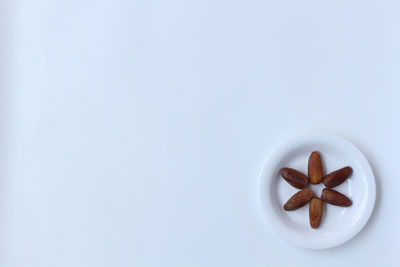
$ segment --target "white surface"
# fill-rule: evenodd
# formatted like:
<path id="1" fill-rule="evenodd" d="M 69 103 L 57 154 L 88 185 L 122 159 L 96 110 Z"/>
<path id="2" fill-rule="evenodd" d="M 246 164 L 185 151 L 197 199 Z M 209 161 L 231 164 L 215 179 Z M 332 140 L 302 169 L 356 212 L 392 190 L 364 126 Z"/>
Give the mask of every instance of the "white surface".
<path id="1" fill-rule="evenodd" d="M 290 243 L 298 247 L 313 249 L 327 249 L 343 244 L 355 236 L 365 225 L 369 219 L 375 203 L 376 189 L 374 176 L 367 160 L 355 146 L 343 138 L 334 135 L 307 133 L 288 140 L 277 147 L 268 158 L 260 174 L 260 202 L 265 213 L 266 219 L 273 231 Z M 293 168 L 307 174 L 309 155 L 314 151 L 318 151 L 322 159 L 324 170 L 326 174 L 346 166 L 351 166 L 353 171 L 351 176 L 343 183 L 333 188 L 351 199 L 352 205 L 346 208 L 325 204 L 323 208 L 323 216 L 320 227 L 316 229 L 310 228 L 309 215 L 309 204 L 299 209 L 288 212 L 283 209 L 284 204 L 296 193 L 300 191 L 287 183 L 280 175 L 280 170 L 285 167 Z M 310 184 L 307 188 L 312 190 L 315 197 L 321 197 L 321 193 L 325 186 L 321 183 L 316 185 Z"/>
<path id="2" fill-rule="evenodd" d="M 151 1 L 3 0 L 0 19 L 2 27 L 1 98 L 2 102 L 0 216 L 0 265 L 7 267 L 32 266 L 281 266 L 375 266 L 397 266 L 400 216 L 397 207 L 400 180 L 398 176 L 400 75 L 399 1 L 199 1 Z M 310 251 L 292 247 L 269 231 L 258 203 L 259 169 L 273 147 L 290 136 L 309 129 L 334 133 L 349 139 L 364 153 L 372 166 L 378 187 L 376 207 L 369 222 L 359 235 L 343 246 L 324 251 Z"/>

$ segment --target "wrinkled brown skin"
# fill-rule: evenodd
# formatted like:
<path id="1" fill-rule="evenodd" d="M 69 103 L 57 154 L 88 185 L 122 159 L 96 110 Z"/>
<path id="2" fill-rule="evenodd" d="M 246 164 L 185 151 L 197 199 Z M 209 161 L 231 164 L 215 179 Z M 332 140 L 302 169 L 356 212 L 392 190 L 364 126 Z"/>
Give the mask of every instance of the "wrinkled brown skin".
<path id="1" fill-rule="evenodd" d="M 322 201 L 323 201 L 336 206 L 347 207 L 352 205 L 352 201 L 344 195 L 332 189 L 329 189 L 325 188 L 322 192 L 321 197 Z"/>
<path id="2" fill-rule="evenodd" d="M 295 210 L 303 206 L 309 202 L 313 197 L 314 195 L 312 191 L 308 189 L 305 189 L 300 191 L 294 195 L 285 203 L 284 208 L 286 211 L 290 211 Z"/>
<path id="3" fill-rule="evenodd" d="M 320 225 L 323 213 L 323 204 L 320 198 L 312 198 L 309 207 L 309 212 L 310 226 L 315 229 L 319 227 Z"/>
<path id="4" fill-rule="evenodd" d="M 323 183 L 324 183 L 326 187 L 331 188 L 335 187 L 343 183 L 352 173 L 352 168 L 348 166 L 333 172 L 327 175 L 323 178 Z"/>
<path id="5" fill-rule="evenodd" d="M 317 184 L 321 183 L 323 174 L 323 170 L 322 163 L 319 153 L 317 151 L 313 151 L 315 152 L 312 152 L 309 158 L 308 167 L 308 176 L 311 183 L 312 184 Z"/>
<path id="6" fill-rule="evenodd" d="M 294 169 L 290 168 L 284 168 L 282 169 L 281 170 L 281 175 L 288 183 L 294 187 L 299 189 L 303 189 L 307 187 L 309 183 L 307 176 L 300 172 Z"/>

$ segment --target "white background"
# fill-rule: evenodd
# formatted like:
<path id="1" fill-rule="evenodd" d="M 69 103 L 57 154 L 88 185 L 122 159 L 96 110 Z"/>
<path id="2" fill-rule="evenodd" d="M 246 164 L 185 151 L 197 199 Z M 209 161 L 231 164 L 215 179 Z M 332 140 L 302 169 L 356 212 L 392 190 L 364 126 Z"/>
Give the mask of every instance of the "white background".
<path id="1" fill-rule="evenodd" d="M 399 175 L 400 57 L 400 3 L 396 1 L 261 1 L 196 0 L 100 1 L 0 0 L 1 41 L 0 238 L 0 265 L 4 267 L 69 266 L 288 266 L 398 266 L 400 219 L 398 210 L 400 179 Z M 376 207 L 368 224 L 360 234 L 343 246 L 323 251 L 312 251 L 291 247 L 271 232 L 258 204 L 258 173 L 268 153 L 287 137 L 312 129 L 340 135 L 355 143 L 369 160 L 375 173 L 378 189 Z"/>

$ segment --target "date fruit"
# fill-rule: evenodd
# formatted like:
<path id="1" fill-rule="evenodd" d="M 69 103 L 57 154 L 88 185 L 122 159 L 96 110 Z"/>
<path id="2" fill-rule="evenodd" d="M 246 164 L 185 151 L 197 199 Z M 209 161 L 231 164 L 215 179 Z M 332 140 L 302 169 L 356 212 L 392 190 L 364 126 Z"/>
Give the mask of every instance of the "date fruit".
<path id="1" fill-rule="evenodd" d="M 317 184 L 321 183 L 323 174 L 323 170 L 322 163 L 319 153 L 317 151 L 313 151 L 315 152 L 312 152 L 309 158 L 308 167 L 308 176 L 310 180 L 311 184 Z"/>
<path id="2" fill-rule="evenodd" d="M 332 189 L 329 189 L 325 188 L 322 192 L 321 198 L 323 201 L 336 206 L 347 207 L 352 205 L 352 201 L 344 195 Z"/>
<path id="3" fill-rule="evenodd" d="M 320 225 L 323 213 L 323 204 L 321 200 L 321 199 L 314 197 L 316 198 L 312 198 L 309 207 L 309 212 L 310 226 L 315 229 L 319 227 Z"/>
<path id="4" fill-rule="evenodd" d="M 294 169 L 290 168 L 282 168 L 280 174 L 281 172 L 281 175 L 288 183 L 294 187 L 299 189 L 303 189 L 307 187 L 309 183 L 307 176 L 300 172 Z"/>
<path id="5" fill-rule="evenodd" d="M 308 189 L 305 189 L 300 191 L 294 195 L 285 203 L 284 208 L 286 211 L 290 211 L 295 210 L 303 206 L 309 202 L 313 197 L 314 195 L 312 191 Z"/>
<path id="6" fill-rule="evenodd" d="M 331 188 L 335 187 L 339 185 L 345 181 L 352 173 L 352 168 L 348 166 L 333 172 L 327 175 L 323 178 L 323 183 L 324 183 L 326 187 Z"/>

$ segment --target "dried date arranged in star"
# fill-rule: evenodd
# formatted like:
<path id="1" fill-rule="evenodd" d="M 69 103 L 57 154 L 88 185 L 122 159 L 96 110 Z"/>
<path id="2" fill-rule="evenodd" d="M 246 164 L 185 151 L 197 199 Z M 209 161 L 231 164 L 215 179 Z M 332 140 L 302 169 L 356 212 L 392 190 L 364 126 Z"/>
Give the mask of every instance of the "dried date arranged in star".
<path id="1" fill-rule="evenodd" d="M 309 202 L 313 197 L 314 194 L 313 193 L 310 189 L 305 189 L 298 192 L 289 199 L 284 206 L 284 208 L 286 211 L 290 211 L 295 210 L 303 206 Z"/>
<path id="2" fill-rule="evenodd" d="M 312 152 L 309 158 L 308 169 L 308 176 L 310 180 L 311 184 L 318 184 L 322 181 L 323 171 L 322 162 L 319 154 L 317 151 L 313 151 L 315 152 Z"/>
<path id="3" fill-rule="evenodd" d="M 319 198 L 312 198 L 309 207 L 309 214 L 310 226 L 315 229 L 319 227 L 322 219 L 323 211 L 323 204 L 321 199 Z"/>
<path id="4" fill-rule="evenodd" d="M 348 166 L 341 169 L 335 171 L 327 175 L 323 178 L 323 182 L 326 187 L 331 188 L 335 187 L 341 184 L 348 178 L 349 178 L 352 173 L 352 168 Z"/>
<path id="5" fill-rule="evenodd" d="M 301 172 L 291 168 L 284 168 L 282 169 L 281 170 L 281 175 L 288 183 L 294 187 L 299 189 L 303 189 L 307 187 L 309 183 L 307 176 L 302 173 Z"/>
<path id="6" fill-rule="evenodd" d="M 321 198 L 323 201 L 333 205 L 338 206 L 347 207 L 352 205 L 352 201 L 344 195 L 332 189 L 326 188 L 322 191 Z"/>

